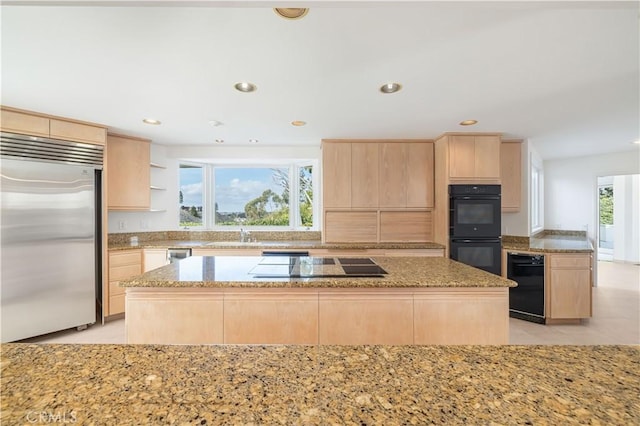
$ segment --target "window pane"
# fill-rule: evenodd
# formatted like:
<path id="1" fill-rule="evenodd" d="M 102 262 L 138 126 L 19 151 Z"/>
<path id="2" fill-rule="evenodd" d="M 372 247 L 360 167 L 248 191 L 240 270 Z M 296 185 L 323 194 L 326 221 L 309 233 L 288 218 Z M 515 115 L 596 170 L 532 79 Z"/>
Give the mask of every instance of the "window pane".
<path id="1" fill-rule="evenodd" d="M 299 222 L 301 226 L 309 227 L 313 226 L 313 185 L 312 176 L 313 166 L 305 166 L 299 168 L 299 207 L 298 209 L 300 218 Z"/>
<path id="2" fill-rule="evenodd" d="M 219 226 L 289 226 L 289 168 L 230 168 L 216 167 L 214 171 L 215 187 L 215 224 Z"/>
<path id="3" fill-rule="evenodd" d="M 203 168 L 200 166 L 194 166 L 181 164 L 179 169 L 180 189 L 179 196 L 180 214 L 180 218 L 179 222 L 181 227 L 188 226 L 203 226 Z"/>

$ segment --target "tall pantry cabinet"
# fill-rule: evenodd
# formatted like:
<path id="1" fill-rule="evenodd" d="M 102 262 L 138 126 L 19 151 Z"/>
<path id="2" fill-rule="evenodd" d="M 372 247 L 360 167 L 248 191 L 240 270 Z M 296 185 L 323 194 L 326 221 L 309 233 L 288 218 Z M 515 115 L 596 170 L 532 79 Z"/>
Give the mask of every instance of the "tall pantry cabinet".
<path id="1" fill-rule="evenodd" d="M 431 216 L 433 207 L 433 143 L 429 140 L 323 140 L 323 242 L 422 242 L 431 241 L 433 232 Z"/>

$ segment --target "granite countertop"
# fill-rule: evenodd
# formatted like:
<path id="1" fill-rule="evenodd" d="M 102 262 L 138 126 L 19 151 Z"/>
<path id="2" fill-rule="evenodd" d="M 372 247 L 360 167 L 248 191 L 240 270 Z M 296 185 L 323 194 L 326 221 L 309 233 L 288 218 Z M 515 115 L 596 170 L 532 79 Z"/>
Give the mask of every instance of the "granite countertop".
<path id="1" fill-rule="evenodd" d="M 274 240 L 250 242 L 230 241 L 183 240 L 153 240 L 149 241 L 140 241 L 136 246 L 129 243 L 121 243 L 109 244 L 109 250 L 122 250 L 140 248 L 184 248 L 219 249 L 262 249 L 266 250 L 275 249 L 305 250 L 312 249 L 342 249 L 346 250 L 383 249 L 444 249 L 444 246 L 436 243 L 427 242 L 421 243 L 323 243 L 319 240 Z"/>
<path id="2" fill-rule="evenodd" d="M 410 424 L 476 424 L 533 425 L 584 424 L 629 425 L 640 423 L 640 346 L 215 346 L 3 344 L 0 367 L 2 376 L 0 422 L 4 425 L 59 422 L 106 425 L 177 424 L 343 424 L 347 425 Z"/>
<path id="3" fill-rule="evenodd" d="M 374 261 L 386 271 L 387 275 L 380 277 L 297 278 L 257 278 L 250 273 L 263 258 L 259 256 L 224 256 L 212 257 L 192 256 L 175 263 L 164 266 L 141 275 L 120 282 L 121 287 L 172 287 L 253 288 L 418 288 L 441 287 L 516 287 L 515 282 L 470 266 L 443 257 L 371 257 Z"/>
<path id="4" fill-rule="evenodd" d="M 513 250 L 537 252 L 558 253 L 593 253 L 593 247 L 590 241 L 586 236 L 580 235 L 563 235 L 551 234 L 537 237 L 525 238 L 522 240 L 505 240 L 502 244 L 502 248 L 508 250 Z"/>

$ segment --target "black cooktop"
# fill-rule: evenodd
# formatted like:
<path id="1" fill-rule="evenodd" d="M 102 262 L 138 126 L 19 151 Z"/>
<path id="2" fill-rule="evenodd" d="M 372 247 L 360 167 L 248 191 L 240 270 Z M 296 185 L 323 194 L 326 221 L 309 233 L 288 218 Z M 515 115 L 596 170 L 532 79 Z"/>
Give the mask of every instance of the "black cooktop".
<path id="1" fill-rule="evenodd" d="M 370 258 L 349 258 L 345 257 L 337 258 L 298 256 L 265 256 L 260 261 L 249 273 L 256 278 L 336 278 L 347 277 L 351 278 L 356 277 L 383 277 L 387 272 Z"/>

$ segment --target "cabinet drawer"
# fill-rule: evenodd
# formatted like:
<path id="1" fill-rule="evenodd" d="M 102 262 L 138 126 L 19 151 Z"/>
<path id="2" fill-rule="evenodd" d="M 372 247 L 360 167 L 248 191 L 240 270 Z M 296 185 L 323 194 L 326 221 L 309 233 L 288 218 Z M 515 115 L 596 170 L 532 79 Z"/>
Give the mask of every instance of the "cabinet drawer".
<path id="1" fill-rule="evenodd" d="M 109 268 L 109 281 L 116 281 L 126 279 L 131 277 L 142 273 L 140 263 L 135 265 L 127 265 L 112 267 Z"/>
<path id="2" fill-rule="evenodd" d="M 125 308 L 125 293 L 109 297 L 109 315 L 119 314 L 124 312 Z"/>
<path id="3" fill-rule="evenodd" d="M 110 281 L 109 284 L 109 292 L 110 296 L 113 296 L 126 293 L 125 292 L 125 288 L 119 286 L 120 281 Z"/>
<path id="4" fill-rule="evenodd" d="M 551 267 L 554 268 L 590 268 L 590 256 L 586 255 L 551 255 Z"/>
<path id="5" fill-rule="evenodd" d="M 109 267 L 128 265 L 136 264 L 141 265 L 142 263 L 142 252 L 139 250 L 131 250 L 129 251 L 123 251 L 113 252 L 109 254 Z"/>

